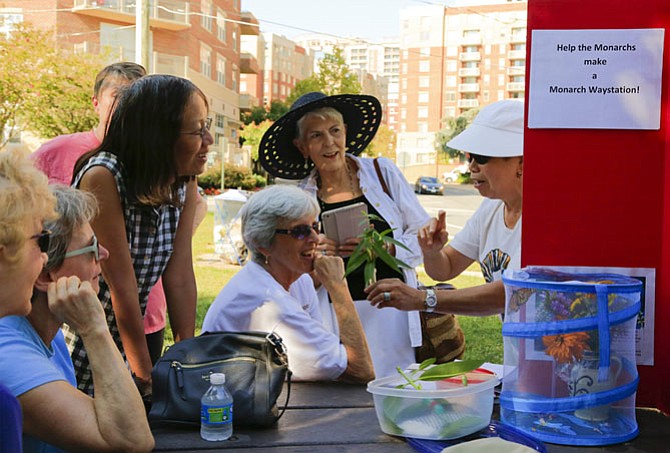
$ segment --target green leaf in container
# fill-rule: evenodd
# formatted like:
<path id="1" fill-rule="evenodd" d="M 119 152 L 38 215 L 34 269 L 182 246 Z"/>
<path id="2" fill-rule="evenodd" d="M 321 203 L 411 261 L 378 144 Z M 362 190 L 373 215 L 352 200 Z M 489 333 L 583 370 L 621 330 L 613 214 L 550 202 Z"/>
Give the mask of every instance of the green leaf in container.
<path id="1" fill-rule="evenodd" d="M 460 375 L 474 370 L 480 367 L 484 364 L 484 360 L 465 360 L 458 362 L 451 362 L 437 365 L 425 371 L 419 378 L 420 380 L 429 381 L 436 381 Z"/>

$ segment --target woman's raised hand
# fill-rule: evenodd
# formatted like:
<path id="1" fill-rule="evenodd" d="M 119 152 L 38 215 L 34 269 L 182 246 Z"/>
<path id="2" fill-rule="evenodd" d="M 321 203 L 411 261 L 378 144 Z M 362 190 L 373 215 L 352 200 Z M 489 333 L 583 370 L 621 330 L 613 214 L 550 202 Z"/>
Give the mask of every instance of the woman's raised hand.
<path id="1" fill-rule="evenodd" d="M 441 251 L 444 246 L 447 242 L 449 237 L 446 227 L 446 212 L 442 210 L 439 210 L 437 218 L 433 218 L 425 225 L 418 230 L 418 241 L 423 253 L 432 253 Z"/>

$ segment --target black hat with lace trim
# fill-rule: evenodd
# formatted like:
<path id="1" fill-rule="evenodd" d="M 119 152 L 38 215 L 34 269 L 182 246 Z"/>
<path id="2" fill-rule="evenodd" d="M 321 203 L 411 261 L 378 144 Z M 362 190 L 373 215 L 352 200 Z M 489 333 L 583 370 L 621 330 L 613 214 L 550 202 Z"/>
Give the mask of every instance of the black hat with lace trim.
<path id="1" fill-rule="evenodd" d="M 311 92 L 302 96 L 295 101 L 288 112 L 271 125 L 269 129 L 265 132 L 259 146 L 259 160 L 264 169 L 273 176 L 286 179 L 298 180 L 308 176 L 314 165 L 310 160 L 305 158 L 293 143 L 297 133 L 297 121 L 308 112 L 325 107 L 332 107 L 342 114 L 346 128 L 346 151 L 354 155 L 359 155 L 366 147 L 374 137 L 381 122 L 382 114 L 381 104 L 375 96 L 354 94 L 344 94 L 328 96 L 319 92 Z"/>

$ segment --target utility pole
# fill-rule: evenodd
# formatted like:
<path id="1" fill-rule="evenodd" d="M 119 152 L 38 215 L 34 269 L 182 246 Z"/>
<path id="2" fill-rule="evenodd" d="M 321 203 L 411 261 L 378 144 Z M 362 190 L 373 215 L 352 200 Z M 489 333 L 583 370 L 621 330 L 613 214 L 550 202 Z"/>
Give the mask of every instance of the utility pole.
<path id="1" fill-rule="evenodd" d="M 150 10 L 150 0 L 136 0 L 136 23 L 135 46 L 135 62 L 145 67 L 149 71 L 149 56 L 150 34 L 149 22 Z"/>

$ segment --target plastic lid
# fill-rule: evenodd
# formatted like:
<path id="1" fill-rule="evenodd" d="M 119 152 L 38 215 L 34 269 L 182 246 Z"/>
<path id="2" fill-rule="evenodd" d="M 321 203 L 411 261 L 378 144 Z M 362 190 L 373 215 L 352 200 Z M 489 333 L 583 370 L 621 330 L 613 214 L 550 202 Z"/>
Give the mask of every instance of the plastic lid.
<path id="1" fill-rule="evenodd" d="M 213 385 L 220 385 L 225 384 L 226 379 L 225 378 L 225 374 L 223 373 L 212 373 L 210 376 L 210 383 Z"/>

